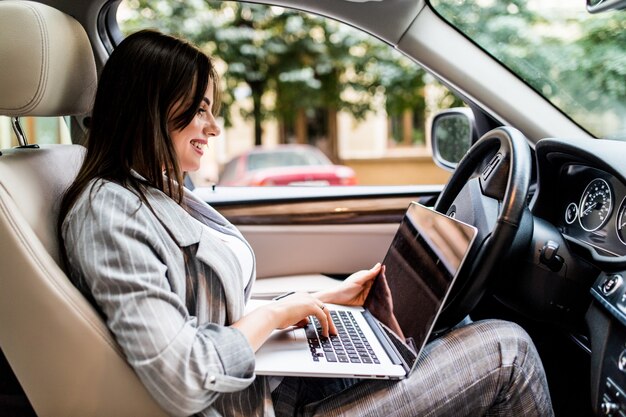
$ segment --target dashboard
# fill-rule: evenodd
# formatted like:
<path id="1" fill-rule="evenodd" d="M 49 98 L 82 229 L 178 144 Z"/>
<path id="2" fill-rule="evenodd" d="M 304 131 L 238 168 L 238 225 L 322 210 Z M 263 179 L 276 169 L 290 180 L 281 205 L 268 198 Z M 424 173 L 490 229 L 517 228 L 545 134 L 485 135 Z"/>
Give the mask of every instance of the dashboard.
<path id="1" fill-rule="evenodd" d="M 555 223 L 563 235 L 587 243 L 593 247 L 600 253 L 607 256 L 626 256 L 626 186 L 614 176 L 602 170 L 579 164 L 566 164 L 560 170 L 558 182 L 562 186 L 557 190 L 560 216 Z"/>
<path id="2" fill-rule="evenodd" d="M 558 302 L 570 310 L 579 309 L 578 317 L 584 315 L 591 362 L 591 386 L 592 402 L 595 414 L 626 417 L 626 163 L 626 143 L 606 140 L 560 139 L 543 139 L 535 145 L 537 161 L 537 193 L 530 205 L 534 218 L 533 241 L 534 254 L 549 242 L 553 243 L 550 250 L 558 255 L 558 263 L 551 273 L 546 273 L 546 267 L 533 258 L 535 269 L 530 271 L 531 282 L 536 290 L 532 294 L 531 306 L 543 297 L 545 306 L 541 313 L 550 313 L 549 306 Z M 574 318 L 571 323 L 581 320 Z M 577 294 L 576 300 L 571 294 Z"/>

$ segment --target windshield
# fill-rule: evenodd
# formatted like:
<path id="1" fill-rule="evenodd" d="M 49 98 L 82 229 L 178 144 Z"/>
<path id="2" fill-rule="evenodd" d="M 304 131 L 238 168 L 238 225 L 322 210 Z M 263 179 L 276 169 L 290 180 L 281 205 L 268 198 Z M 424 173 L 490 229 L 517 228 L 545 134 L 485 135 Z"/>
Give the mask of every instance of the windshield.
<path id="1" fill-rule="evenodd" d="M 602 138 L 626 140 L 626 12 L 609 12 L 592 15 L 586 12 L 584 0 L 511 0 L 507 1 L 489 0 L 431 0 L 431 4 L 440 15 L 497 59 L 549 101 L 594 136 Z"/>

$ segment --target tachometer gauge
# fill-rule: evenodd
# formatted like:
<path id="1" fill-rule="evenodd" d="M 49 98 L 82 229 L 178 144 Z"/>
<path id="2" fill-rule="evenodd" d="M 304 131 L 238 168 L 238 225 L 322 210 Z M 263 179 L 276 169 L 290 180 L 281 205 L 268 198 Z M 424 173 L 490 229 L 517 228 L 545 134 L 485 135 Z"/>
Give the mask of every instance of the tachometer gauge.
<path id="1" fill-rule="evenodd" d="M 611 213 L 612 209 L 612 202 L 613 198 L 611 189 L 608 183 L 604 179 L 596 178 L 588 184 L 583 193 L 581 199 L 579 206 L 579 223 L 583 229 L 590 232 L 598 229 L 604 225 Z"/>
<path id="2" fill-rule="evenodd" d="M 567 224 L 573 224 L 576 219 L 578 215 L 578 207 L 575 203 L 571 202 L 567 207 L 565 213 L 565 220 Z"/>
<path id="3" fill-rule="evenodd" d="M 626 198 L 624 198 L 620 205 L 616 222 L 616 231 L 619 238 L 622 243 L 626 245 Z"/>

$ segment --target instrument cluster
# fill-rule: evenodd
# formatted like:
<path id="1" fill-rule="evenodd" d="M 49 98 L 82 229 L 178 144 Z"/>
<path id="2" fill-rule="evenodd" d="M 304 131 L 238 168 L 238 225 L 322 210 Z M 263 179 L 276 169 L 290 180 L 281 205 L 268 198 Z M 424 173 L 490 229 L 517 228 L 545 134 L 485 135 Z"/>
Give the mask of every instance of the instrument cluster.
<path id="1" fill-rule="evenodd" d="M 559 200 L 562 204 L 560 225 L 563 233 L 569 236 L 585 242 L 595 247 L 607 255 L 614 255 L 621 256 L 626 255 L 626 187 L 612 175 L 597 169 L 579 165 L 568 165 L 563 169 L 559 183 L 564 185 L 560 190 Z"/>

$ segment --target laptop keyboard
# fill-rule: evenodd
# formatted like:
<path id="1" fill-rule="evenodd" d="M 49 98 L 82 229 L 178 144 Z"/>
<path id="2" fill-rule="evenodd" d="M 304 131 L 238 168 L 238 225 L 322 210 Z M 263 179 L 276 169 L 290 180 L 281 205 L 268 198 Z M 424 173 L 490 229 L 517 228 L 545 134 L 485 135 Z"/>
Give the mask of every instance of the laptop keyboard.
<path id="1" fill-rule="evenodd" d="M 321 325 L 315 316 L 309 316 L 310 322 L 305 328 L 307 338 L 313 361 L 320 362 L 321 359 L 329 362 L 352 363 L 372 363 L 379 364 L 380 362 L 356 321 L 352 313 L 348 311 L 331 311 L 330 315 L 338 331 L 338 335 L 326 338 L 321 335 L 322 329 Z"/>

